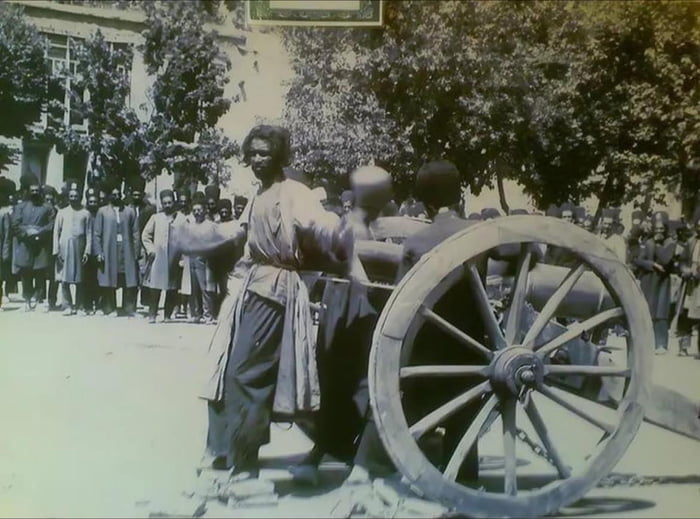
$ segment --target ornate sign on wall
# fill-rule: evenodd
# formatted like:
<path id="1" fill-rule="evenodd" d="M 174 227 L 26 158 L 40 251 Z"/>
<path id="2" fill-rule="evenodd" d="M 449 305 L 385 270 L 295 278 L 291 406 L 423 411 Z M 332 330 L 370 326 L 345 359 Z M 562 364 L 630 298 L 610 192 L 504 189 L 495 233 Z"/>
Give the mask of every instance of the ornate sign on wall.
<path id="1" fill-rule="evenodd" d="M 246 14 L 247 22 L 252 25 L 298 25 L 321 26 L 381 26 L 383 21 L 383 0 L 246 0 Z"/>

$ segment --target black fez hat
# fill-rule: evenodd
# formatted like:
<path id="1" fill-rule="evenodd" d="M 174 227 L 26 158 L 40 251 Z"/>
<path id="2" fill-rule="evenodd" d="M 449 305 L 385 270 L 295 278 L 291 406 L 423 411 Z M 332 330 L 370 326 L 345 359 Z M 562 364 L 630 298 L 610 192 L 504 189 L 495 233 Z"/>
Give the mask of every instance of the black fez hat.
<path id="1" fill-rule="evenodd" d="M 33 185 L 41 185 L 37 176 L 31 173 L 27 173 L 22 175 L 20 179 L 20 185 L 22 189 L 27 189 Z"/>
<path id="2" fill-rule="evenodd" d="M 669 220 L 669 216 L 667 212 L 665 211 L 658 211 L 654 213 L 653 218 L 653 222 L 661 221 L 663 224 L 667 225 Z"/>
<path id="3" fill-rule="evenodd" d="M 131 178 L 129 184 L 131 191 L 136 191 L 143 192 L 145 189 L 146 182 L 144 178 L 140 176 L 135 176 Z"/>
<path id="4" fill-rule="evenodd" d="M 207 199 L 212 199 L 212 198 L 218 201 L 220 197 L 220 189 L 218 186 L 214 185 L 207 185 L 204 190 L 205 195 Z"/>
<path id="5" fill-rule="evenodd" d="M 550 204 L 546 211 L 546 216 L 555 217 L 559 217 L 560 213 L 559 208 L 554 204 Z"/>
<path id="6" fill-rule="evenodd" d="M 82 188 L 81 184 L 75 181 L 69 181 L 64 185 L 65 193 L 66 195 L 70 193 L 70 191 L 77 191 L 81 196 L 82 192 Z"/>
<path id="7" fill-rule="evenodd" d="M 560 212 L 562 213 L 566 211 L 568 211 L 572 212 L 572 217 L 574 213 L 574 205 L 569 202 L 564 202 L 560 207 Z"/>
<path id="8" fill-rule="evenodd" d="M 192 196 L 192 203 L 194 204 L 196 203 L 203 204 L 206 202 L 206 198 L 205 194 L 201 191 L 196 191 Z"/>
<path id="9" fill-rule="evenodd" d="M 181 189 L 183 188 L 175 190 L 175 196 L 177 200 L 180 200 L 184 198 L 188 198 L 190 195 L 189 191 L 186 189 Z"/>
<path id="10" fill-rule="evenodd" d="M 469 220 L 482 220 L 482 217 L 480 213 L 472 212 L 474 213 L 470 213 L 467 218 Z"/>
<path id="11" fill-rule="evenodd" d="M 91 187 L 87 189 L 85 194 L 86 198 L 88 198 L 92 196 L 94 196 L 98 197 L 99 195 L 98 191 L 95 187 Z"/>
<path id="12" fill-rule="evenodd" d="M 58 194 L 57 190 L 52 186 L 50 185 L 44 185 L 42 188 L 42 193 L 45 195 L 50 194 L 56 197 Z"/>
<path id="13" fill-rule="evenodd" d="M 382 216 L 391 217 L 389 216 L 394 216 L 398 215 L 399 208 L 395 201 L 394 200 L 390 200 L 385 206 L 382 211 Z"/>
<path id="14" fill-rule="evenodd" d="M 249 202 L 248 201 L 247 197 L 240 195 L 236 195 L 234 198 L 234 205 L 245 205 Z"/>
<path id="15" fill-rule="evenodd" d="M 639 210 L 636 210 L 632 212 L 631 217 L 632 220 L 637 219 L 641 221 L 644 219 L 644 215 L 643 211 Z"/>
<path id="16" fill-rule="evenodd" d="M 613 210 L 615 209 L 608 208 L 604 208 L 601 213 L 602 218 L 610 218 L 614 220 L 617 213 Z"/>
<path id="17" fill-rule="evenodd" d="M 529 214 L 527 210 L 523 209 L 512 209 L 509 214 L 512 215 L 525 215 Z"/>
<path id="18" fill-rule="evenodd" d="M 586 214 L 586 210 L 584 207 L 580 206 L 575 206 L 574 209 L 574 214 L 577 220 L 583 220 Z"/>
<path id="19" fill-rule="evenodd" d="M 101 188 L 104 192 L 109 194 L 112 190 L 118 189 L 121 191 L 122 185 L 121 179 L 113 176 L 108 176 L 102 181 Z"/>
<path id="20" fill-rule="evenodd" d="M 161 200 L 166 197 L 170 197 L 174 199 L 174 192 L 170 189 L 165 189 L 160 191 L 159 196 L 160 200 Z"/>
<path id="21" fill-rule="evenodd" d="M 217 204 L 217 210 L 219 211 L 223 209 L 227 209 L 230 212 L 232 209 L 232 204 L 230 199 L 224 198 L 225 199 L 220 199 Z"/>
<path id="22" fill-rule="evenodd" d="M 430 161 L 425 164 L 419 169 L 416 179 L 415 191 L 418 198 L 424 203 L 434 207 L 443 207 L 453 205 L 459 203 L 461 199 L 461 190 L 459 173 L 456 167 L 452 162 L 446 160 Z"/>
<path id="23" fill-rule="evenodd" d="M 481 215 L 483 219 L 496 218 L 500 217 L 501 213 L 495 208 L 485 208 L 481 210 Z"/>

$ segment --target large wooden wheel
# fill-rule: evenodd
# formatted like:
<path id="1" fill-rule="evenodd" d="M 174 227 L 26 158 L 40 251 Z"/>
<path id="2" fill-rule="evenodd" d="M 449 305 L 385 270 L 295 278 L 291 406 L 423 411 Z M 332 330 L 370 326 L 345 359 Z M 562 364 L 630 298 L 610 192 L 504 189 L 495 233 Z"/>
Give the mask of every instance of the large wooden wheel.
<path id="1" fill-rule="evenodd" d="M 470 517 L 533 517 L 548 514 L 576 501 L 612 470 L 636 434 L 642 420 L 650 376 L 653 329 L 645 299 L 630 272 L 599 239 L 588 232 L 557 219 L 530 215 L 499 218 L 475 225 L 449 239 L 421 259 L 396 287 L 377 324 L 370 358 L 369 381 L 372 408 L 381 439 L 396 466 L 417 492 Z M 538 252 L 544 246 L 567 253 L 567 273 L 555 287 L 537 313 L 528 301 Z M 480 266 L 487 255 L 504 248 L 515 252 L 511 291 L 500 301 L 492 300 Z M 556 309 L 568 305 L 583 276 L 598 278 L 609 306 L 592 305 L 587 315 L 563 319 Z M 437 313 L 443 296 L 465 285 L 470 293 L 459 311 L 478 316 L 481 326 L 474 335 Z M 615 326 L 616 334 L 610 334 L 616 362 L 606 365 L 576 362 L 575 347 L 593 347 L 586 339 L 598 331 Z M 467 362 L 456 362 L 453 354 L 445 363 L 434 357 L 427 364 L 417 350 L 421 348 L 437 351 L 437 344 L 417 344 L 422 328 L 429 326 L 452 339 L 452 347 L 468 351 Z M 581 392 L 562 382 L 566 377 L 611 382 L 619 394 L 605 405 L 581 397 Z M 445 427 L 454 427 L 454 418 L 469 405 L 472 409 L 469 420 L 462 424 L 449 451 L 437 456 L 430 452 L 428 438 L 445 437 Z M 478 480 L 462 481 L 460 469 L 473 446 L 478 446 L 480 465 Z M 442 391 L 451 387 L 433 407 L 415 413 L 415 397 Z"/>

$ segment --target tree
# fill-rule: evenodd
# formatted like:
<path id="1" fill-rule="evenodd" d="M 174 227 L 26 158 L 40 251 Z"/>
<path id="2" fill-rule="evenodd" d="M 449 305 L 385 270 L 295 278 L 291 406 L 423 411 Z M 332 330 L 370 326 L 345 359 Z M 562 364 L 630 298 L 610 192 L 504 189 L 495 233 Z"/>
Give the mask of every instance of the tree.
<path id="1" fill-rule="evenodd" d="M 320 31 L 297 27 L 283 31 L 297 74 L 287 97 L 286 119 L 294 134 L 297 166 L 320 176 L 341 177 L 355 166 L 372 159 L 388 167 L 403 195 L 411 188 L 413 173 L 427 159 L 446 158 L 456 163 L 473 193 L 508 178 L 519 182 L 539 207 L 598 194 L 604 204 L 627 202 L 697 178 L 682 171 L 689 159 L 697 156 L 697 58 L 698 27 L 697 10 L 688 4 L 668 2 L 581 3 L 523 2 L 434 2 L 388 1 L 384 29 Z M 643 188 L 631 180 L 641 175 Z"/>
<path id="2" fill-rule="evenodd" d="M 0 6 L 0 105 L 2 113 L 0 120 L 0 136 L 13 138 L 30 136 L 32 129 L 32 125 L 40 119 L 42 111 L 46 106 L 52 93 L 57 86 L 51 79 L 50 67 L 45 55 L 43 40 L 35 28 L 24 19 L 22 7 L 3 3 Z M 17 160 L 15 150 L 6 144 L 0 144 L 0 171 Z"/>
<path id="3" fill-rule="evenodd" d="M 71 125 L 64 125 L 62 121 L 49 126 L 49 131 L 58 142 L 58 151 L 62 153 L 80 151 L 89 154 L 92 171 L 97 171 L 103 176 L 111 176 L 126 180 L 140 174 L 141 168 L 140 160 L 145 155 L 146 145 L 142 126 L 134 110 L 128 107 L 127 102 L 130 91 L 130 71 L 134 51 L 128 46 L 112 46 L 105 39 L 102 32 L 98 30 L 78 48 L 76 71 L 70 76 L 71 86 L 69 92 L 71 99 L 71 110 L 80 118 L 87 121 L 87 132 L 73 129 Z M 98 179 L 87 179 L 91 182 Z"/>
<path id="4" fill-rule="evenodd" d="M 230 60 L 218 47 L 214 33 L 205 31 L 202 4 L 190 1 L 176 2 L 148 2 L 144 4 L 149 27 L 144 32 L 144 43 L 141 47 L 148 74 L 155 78 L 148 94 L 152 104 L 150 117 L 144 134 L 150 146 L 143 162 L 148 178 L 157 175 L 164 169 L 175 176 L 175 187 L 181 187 L 195 181 L 206 182 L 211 178 L 217 178 L 227 169 L 225 161 L 237 152 L 237 145 L 229 140 L 215 125 L 230 106 L 232 100 L 224 96 L 225 85 L 229 82 Z"/>

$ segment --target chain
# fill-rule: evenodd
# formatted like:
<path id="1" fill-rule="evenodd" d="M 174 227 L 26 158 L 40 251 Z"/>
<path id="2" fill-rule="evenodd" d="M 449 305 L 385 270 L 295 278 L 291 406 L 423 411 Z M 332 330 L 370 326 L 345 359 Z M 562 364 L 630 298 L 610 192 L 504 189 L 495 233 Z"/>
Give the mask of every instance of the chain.
<path id="1" fill-rule="evenodd" d="M 534 454 L 543 459 L 553 466 L 555 466 L 554 462 L 545 449 L 537 443 L 531 439 L 523 429 L 517 428 L 517 437 L 524 443 L 532 450 Z"/>

